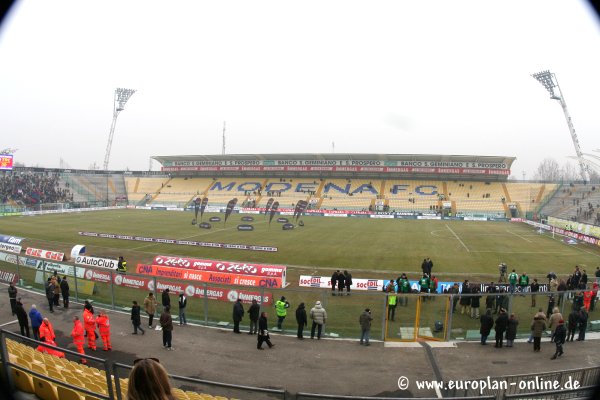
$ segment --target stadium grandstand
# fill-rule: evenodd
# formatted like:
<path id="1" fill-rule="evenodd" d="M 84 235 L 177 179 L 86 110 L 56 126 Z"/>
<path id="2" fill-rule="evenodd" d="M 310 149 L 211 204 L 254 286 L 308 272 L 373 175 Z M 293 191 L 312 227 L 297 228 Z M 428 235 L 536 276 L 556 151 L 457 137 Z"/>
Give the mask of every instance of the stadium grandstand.
<path id="1" fill-rule="evenodd" d="M 223 207 L 233 197 L 239 198 L 238 206 L 244 208 L 262 208 L 270 197 L 279 202 L 281 208 L 291 208 L 300 200 L 308 201 L 308 210 L 384 213 L 435 214 L 447 217 L 469 217 L 510 218 L 543 215 L 551 215 L 577 222 L 599 223 L 600 192 L 595 186 L 571 183 L 522 181 L 508 180 L 514 157 L 492 156 L 400 155 L 368 154 L 260 154 L 244 155 L 153 156 L 161 165 L 161 171 L 145 172 L 31 168 L 19 167 L 0 173 L 0 198 L 4 212 L 21 208 L 51 208 L 53 203 L 69 208 L 113 206 L 166 207 L 186 208 L 198 197 L 208 197 L 209 207 Z"/>

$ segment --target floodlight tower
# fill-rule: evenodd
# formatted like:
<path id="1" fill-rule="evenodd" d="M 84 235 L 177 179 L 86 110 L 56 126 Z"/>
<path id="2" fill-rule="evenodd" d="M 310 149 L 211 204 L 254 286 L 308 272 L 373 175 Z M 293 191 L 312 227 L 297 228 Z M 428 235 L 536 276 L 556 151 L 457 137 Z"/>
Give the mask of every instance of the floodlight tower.
<path id="1" fill-rule="evenodd" d="M 104 160 L 103 169 L 107 171 L 109 161 L 112 144 L 117 118 L 120 112 L 124 110 L 124 107 L 129 98 L 137 91 L 132 89 L 117 88 L 115 91 L 114 100 L 114 105 L 113 118 L 110 130 L 109 137 Z"/>
<path id="2" fill-rule="evenodd" d="M 575 130 L 571 117 L 570 117 L 564 97 L 561 91 L 555 74 L 547 70 L 546 70 L 531 75 L 542 84 L 550 94 L 551 99 L 559 101 L 564 113 L 575 149 L 580 169 L 581 176 L 584 181 L 588 181 L 588 170 Z M 557 90 L 555 93 L 555 87 Z"/>

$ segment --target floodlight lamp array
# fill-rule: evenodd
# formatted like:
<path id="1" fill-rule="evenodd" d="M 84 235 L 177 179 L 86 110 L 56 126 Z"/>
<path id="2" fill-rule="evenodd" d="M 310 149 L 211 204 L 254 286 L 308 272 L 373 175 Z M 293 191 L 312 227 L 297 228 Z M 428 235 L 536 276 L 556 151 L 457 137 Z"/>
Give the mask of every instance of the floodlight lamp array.
<path id="1" fill-rule="evenodd" d="M 554 94 L 554 89 L 558 85 L 554 82 L 553 75 L 550 71 L 546 70 L 531 75 L 542 84 L 550 94 L 552 99 L 561 99 Z"/>
<path id="2" fill-rule="evenodd" d="M 136 90 L 130 89 L 121 88 L 117 88 L 116 91 L 116 99 L 115 99 L 118 104 L 117 111 L 121 111 L 123 110 L 126 103 L 130 97 L 134 94 Z"/>

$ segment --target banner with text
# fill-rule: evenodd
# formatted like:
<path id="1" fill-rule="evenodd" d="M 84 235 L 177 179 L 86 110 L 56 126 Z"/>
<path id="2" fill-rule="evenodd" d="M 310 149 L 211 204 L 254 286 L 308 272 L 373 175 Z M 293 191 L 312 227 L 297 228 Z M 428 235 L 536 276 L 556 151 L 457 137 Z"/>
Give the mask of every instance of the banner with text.
<path id="1" fill-rule="evenodd" d="M 34 257 L 42 258 L 55 261 L 62 261 L 64 257 L 64 253 L 53 251 L 28 247 L 26 250 L 26 255 Z"/>
<path id="2" fill-rule="evenodd" d="M 86 266 L 98 268 L 103 268 L 107 269 L 116 270 L 118 266 L 118 261 L 113 259 L 102 258 L 85 256 L 84 255 L 80 255 L 75 258 L 75 263 Z"/>
<path id="3" fill-rule="evenodd" d="M 136 268 L 136 273 L 145 275 L 200 282 L 215 283 L 229 285 L 237 285 L 258 287 L 279 288 L 283 287 L 282 277 L 272 277 L 245 275 L 239 274 L 192 270 L 188 269 L 155 265 L 150 265 L 138 264 Z"/>
<path id="4" fill-rule="evenodd" d="M 204 271 L 227 272 L 246 275 L 267 276 L 279 277 L 285 279 L 286 273 L 286 266 L 243 263 L 230 262 L 213 260 L 187 258 L 172 256 L 165 256 L 159 255 L 155 256 L 153 264 L 157 265 L 173 267 L 185 268 Z"/>

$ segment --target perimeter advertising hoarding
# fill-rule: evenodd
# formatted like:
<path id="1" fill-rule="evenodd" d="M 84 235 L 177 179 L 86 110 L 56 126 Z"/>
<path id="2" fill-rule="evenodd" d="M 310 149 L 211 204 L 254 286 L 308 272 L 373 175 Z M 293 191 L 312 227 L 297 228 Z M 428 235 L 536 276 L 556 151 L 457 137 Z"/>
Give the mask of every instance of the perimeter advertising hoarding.
<path id="1" fill-rule="evenodd" d="M 384 280 L 378 279 L 361 279 L 353 278 L 352 281 L 351 289 L 356 290 L 361 290 L 382 291 L 384 287 Z M 299 286 L 304 287 L 331 288 L 331 277 L 316 276 L 300 275 Z"/>
<path id="2" fill-rule="evenodd" d="M 26 239 L 24 238 L 17 237 L 10 235 L 4 235 L 0 234 L 0 251 L 6 251 L 12 253 L 16 253 L 16 254 L 20 253 L 22 248 L 20 243 Z"/>
<path id="3" fill-rule="evenodd" d="M 0 270 L 0 282 L 8 284 L 15 284 L 19 279 L 19 275 L 14 272 L 10 271 L 8 271 Z"/>
<path id="4" fill-rule="evenodd" d="M 368 290 L 383 291 L 383 288 L 389 284 L 390 280 L 370 279 L 361 279 L 353 278 L 351 288 L 353 290 Z M 331 288 L 331 277 L 301 275 L 300 277 L 299 286 L 304 287 Z M 440 281 L 438 284 L 437 293 L 443 293 L 454 285 L 455 282 Z M 480 290 L 482 295 L 486 295 L 486 290 L 490 283 L 471 283 L 471 287 L 478 287 Z M 420 288 L 419 282 L 415 280 L 408 280 L 412 291 L 419 292 Z M 496 290 L 503 288 L 508 291 L 508 284 L 495 284 Z M 548 284 L 540 284 L 540 292 L 546 292 L 548 289 Z M 462 291 L 462 282 L 456 282 L 459 286 L 459 291 Z M 520 292 L 521 288 L 517 287 L 516 291 Z"/>
<path id="5" fill-rule="evenodd" d="M 131 276 L 115 274 L 113 278 L 114 285 L 150 291 L 156 290 L 162 292 L 167 288 L 174 293 L 184 293 L 189 297 L 205 298 L 205 292 L 207 299 L 229 302 L 234 302 L 239 298 L 244 303 L 251 303 L 253 299 L 263 304 L 272 304 L 272 294 L 265 294 L 263 298 L 259 292 L 253 292 L 223 288 L 207 287 L 206 292 L 204 286 L 196 286 L 189 284 L 183 284 L 171 282 L 156 281 L 156 288 L 154 284 L 154 279 L 136 276 Z M 96 280 L 96 276 L 93 275 L 91 280 Z M 103 277 L 97 276 L 100 280 L 104 281 Z M 103 271 L 100 271 L 101 274 L 107 274 Z"/>
<path id="6" fill-rule="evenodd" d="M 206 271 L 223 272 L 228 272 L 246 275 L 267 276 L 279 277 L 283 279 L 285 284 L 286 266 L 243 263 L 240 263 L 203 259 L 183 258 L 183 257 L 157 255 L 154 259 L 154 265 L 184 268 Z"/>
<path id="7" fill-rule="evenodd" d="M 118 260 L 104 258 L 92 257 L 82 255 L 78 255 L 75 260 L 76 264 L 97 268 L 101 268 L 113 270 L 116 270 L 118 266 Z"/>
<path id="8" fill-rule="evenodd" d="M 205 271 L 199 271 L 182 268 L 169 267 L 158 265 L 150 265 L 138 264 L 136 268 L 136 273 L 138 274 L 182 280 L 230 285 L 236 285 L 257 287 L 278 288 L 283 288 L 282 278 L 278 277 L 273 277 L 257 276 L 229 273 Z"/>
<path id="9" fill-rule="evenodd" d="M 62 261 L 64 257 L 64 253 L 53 251 L 47 250 L 28 247 L 26 250 L 26 255 L 56 261 Z"/>
<path id="10" fill-rule="evenodd" d="M 568 231 L 573 231 L 585 235 L 600 239 L 600 226 L 598 226 L 576 222 L 566 220 L 554 217 L 548 217 L 548 225 Z"/>

